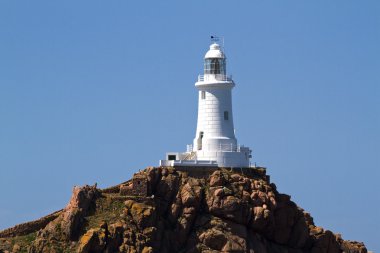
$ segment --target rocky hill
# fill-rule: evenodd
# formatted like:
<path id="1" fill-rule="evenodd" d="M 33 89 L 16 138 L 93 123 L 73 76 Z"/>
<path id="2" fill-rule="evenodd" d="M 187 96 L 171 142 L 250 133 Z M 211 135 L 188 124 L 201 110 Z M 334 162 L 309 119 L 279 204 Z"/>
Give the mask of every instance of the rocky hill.
<path id="1" fill-rule="evenodd" d="M 363 243 L 343 240 L 340 235 L 315 225 L 312 216 L 292 202 L 290 196 L 278 192 L 275 184 L 271 183 L 263 168 L 238 170 L 201 168 L 176 168 L 150 168 L 136 173 L 131 180 L 110 188 L 101 190 L 94 186 L 75 187 L 70 201 L 65 208 L 41 219 L 0 231 L 0 252 L 145 252 L 181 252 L 185 253 L 206 252 L 299 253 L 336 253 L 340 252 L 353 253 L 363 253 L 367 252 Z"/>

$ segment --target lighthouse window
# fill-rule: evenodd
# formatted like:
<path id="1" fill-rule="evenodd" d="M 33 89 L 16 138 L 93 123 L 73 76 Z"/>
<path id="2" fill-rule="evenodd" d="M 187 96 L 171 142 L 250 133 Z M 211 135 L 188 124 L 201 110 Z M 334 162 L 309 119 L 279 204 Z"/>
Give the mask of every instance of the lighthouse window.
<path id="1" fill-rule="evenodd" d="M 201 91 L 201 99 L 205 99 L 206 96 L 206 92 L 205 91 Z"/>
<path id="2" fill-rule="evenodd" d="M 205 74 L 220 74 L 224 75 L 226 72 L 226 63 L 224 58 L 209 58 L 205 60 L 205 68 L 204 70 Z"/>
<path id="3" fill-rule="evenodd" d="M 214 59 L 213 58 L 212 63 L 211 69 L 214 70 L 215 73 L 213 74 L 220 74 L 220 64 L 218 59 Z"/>
<path id="4" fill-rule="evenodd" d="M 168 160 L 176 160 L 176 155 L 168 155 Z"/>
<path id="5" fill-rule="evenodd" d="M 229 111 L 224 111 L 224 120 L 228 120 L 229 119 L 228 112 Z"/>

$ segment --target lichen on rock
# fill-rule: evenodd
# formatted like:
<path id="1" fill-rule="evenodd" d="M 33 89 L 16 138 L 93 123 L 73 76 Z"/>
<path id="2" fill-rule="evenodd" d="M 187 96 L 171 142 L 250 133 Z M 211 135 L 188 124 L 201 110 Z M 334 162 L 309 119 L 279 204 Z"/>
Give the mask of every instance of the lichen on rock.
<path id="1" fill-rule="evenodd" d="M 269 177 L 265 175 L 265 171 L 252 169 L 244 173 L 227 169 L 210 170 L 209 175 L 192 173 L 191 169 L 159 168 L 150 167 L 136 174 L 136 180 L 119 185 L 120 191 L 115 188 L 103 192 L 94 186 L 74 187 L 72 198 L 68 205 L 42 229 L 33 232 L 37 234 L 30 243 L 23 243 L 14 239 L 0 250 L 38 252 L 77 252 L 81 253 L 94 252 L 164 252 L 180 252 L 184 253 L 207 252 L 300 253 L 366 253 L 367 251 L 363 243 L 342 240 L 340 235 L 316 226 L 311 215 L 292 202 L 289 195 L 279 193 L 275 184 L 269 182 Z M 144 183 L 136 188 L 130 182 Z M 16 236 L 18 230 L 9 230 Z"/>

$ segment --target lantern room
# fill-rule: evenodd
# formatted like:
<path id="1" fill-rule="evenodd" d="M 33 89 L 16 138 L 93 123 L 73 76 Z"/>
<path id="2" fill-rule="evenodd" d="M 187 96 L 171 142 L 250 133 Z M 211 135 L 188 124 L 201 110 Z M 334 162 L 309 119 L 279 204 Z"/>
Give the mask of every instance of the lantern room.
<path id="1" fill-rule="evenodd" d="M 218 75 L 226 75 L 226 58 L 224 54 L 221 50 L 219 44 L 215 43 L 214 43 L 210 45 L 210 50 L 206 53 L 205 57 L 204 66 L 204 73 L 205 75 L 209 74 Z"/>

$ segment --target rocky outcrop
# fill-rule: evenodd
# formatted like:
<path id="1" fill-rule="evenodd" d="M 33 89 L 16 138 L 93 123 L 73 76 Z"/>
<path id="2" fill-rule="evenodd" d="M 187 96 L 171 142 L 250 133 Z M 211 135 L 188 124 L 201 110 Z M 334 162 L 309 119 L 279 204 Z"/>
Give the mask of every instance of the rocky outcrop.
<path id="1" fill-rule="evenodd" d="M 37 231 L 43 228 L 52 221 L 56 219 L 62 212 L 62 210 L 60 210 L 53 213 L 34 221 L 32 221 L 17 225 L 11 228 L 6 229 L 0 232 L 0 238 L 3 238 L 21 236 L 26 235 L 35 231 Z"/>
<path id="2" fill-rule="evenodd" d="M 78 239 L 82 231 L 82 226 L 84 221 L 84 217 L 91 214 L 91 211 L 95 211 L 95 204 L 96 198 L 100 196 L 100 191 L 94 186 L 86 186 L 82 187 L 74 187 L 72 196 L 68 204 L 59 216 L 55 220 L 51 222 L 43 229 L 38 231 L 36 240 L 34 241 L 29 249 L 29 252 L 51 252 L 52 248 L 56 248 L 59 249 L 61 244 L 65 244 L 67 242 L 79 240 Z M 57 246 L 53 245 L 57 243 Z"/>
<path id="3" fill-rule="evenodd" d="M 292 201 L 289 195 L 279 193 L 276 187 L 263 172 L 244 174 L 224 169 L 212 170 L 207 176 L 195 177 L 183 170 L 179 171 L 173 168 L 149 168 L 136 174 L 136 180 L 119 186 L 119 191 L 115 188 L 102 192 L 92 185 L 74 189 L 73 195 L 68 205 L 57 218 L 36 233 L 36 238 L 26 248 L 31 252 L 98 252 L 181 252 L 185 253 L 208 252 L 295 253 L 363 253 L 367 252 L 364 244 L 344 240 L 338 235 L 315 225 L 311 216 Z M 144 191 L 137 194 L 127 195 L 140 189 Z"/>

